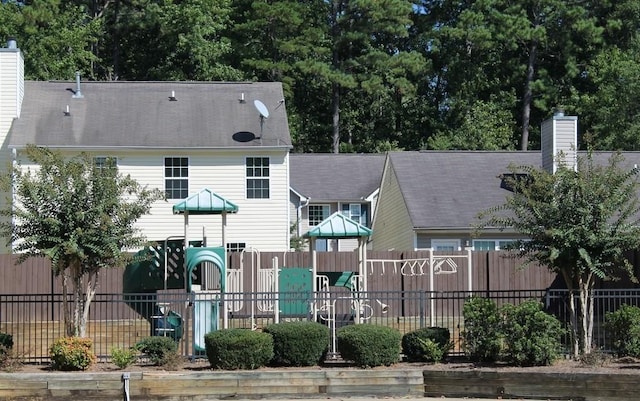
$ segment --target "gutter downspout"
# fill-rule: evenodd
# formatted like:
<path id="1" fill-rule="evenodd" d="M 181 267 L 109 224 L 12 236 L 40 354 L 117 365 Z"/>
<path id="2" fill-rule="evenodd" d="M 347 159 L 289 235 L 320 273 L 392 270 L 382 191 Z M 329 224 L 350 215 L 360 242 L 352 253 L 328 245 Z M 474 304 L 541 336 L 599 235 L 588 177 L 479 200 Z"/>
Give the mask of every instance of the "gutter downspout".
<path id="1" fill-rule="evenodd" d="M 302 203 L 295 209 L 297 209 L 296 214 L 297 221 L 296 228 L 296 233 L 297 237 L 301 237 L 301 229 L 300 225 L 301 219 L 301 212 L 302 208 L 306 207 L 309 205 L 310 201 L 311 198 L 305 198 L 305 199 L 304 203 Z"/>

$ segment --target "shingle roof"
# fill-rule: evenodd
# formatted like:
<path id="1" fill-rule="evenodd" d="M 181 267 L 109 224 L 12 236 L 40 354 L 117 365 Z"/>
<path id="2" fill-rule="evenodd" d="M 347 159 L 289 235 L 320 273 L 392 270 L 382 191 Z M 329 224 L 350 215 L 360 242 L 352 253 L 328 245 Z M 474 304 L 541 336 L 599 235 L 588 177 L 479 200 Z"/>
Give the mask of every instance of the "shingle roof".
<path id="1" fill-rule="evenodd" d="M 11 131 L 10 147 L 22 147 L 28 144 L 53 147 L 199 148 L 274 146 L 289 147 L 291 143 L 281 83 L 169 82 L 81 82 L 82 98 L 71 98 L 76 87 L 75 82 L 45 82 L 27 81 L 20 119 L 14 121 Z M 261 126 L 260 114 L 254 105 L 254 100 L 260 100 L 270 111 L 269 117 L 263 120 L 262 138 L 247 142 L 238 142 L 232 138 L 234 133 L 248 131 L 260 138 Z M 64 116 L 68 104 L 70 115 Z M 176 101 L 169 100 L 173 91 Z"/>
<path id="2" fill-rule="evenodd" d="M 348 238 L 367 237 L 372 234 L 372 230 L 350 219 L 339 212 L 335 212 L 302 236 L 305 238 Z"/>
<path id="3" fill-rule="evenodd" d="M 502 204 L 509 192 L 501 186 L 501 181 L 498 177 L 502 174 L 510 172 L 509 164 L 541 166 L 541 151 L 514 152 L 468 151 L 422 151 L 420 152 L 389 152 L 390 162 L 396 174 L 414 228 L 423 229 L 468 228 L 477 222 L 477 214 L 481 211 Z M 631 167 L 635 164 L 640 165 L 640 152 L 624 152 L 625 163 Z M 593 155 L 596 162 L 605 164 L 612 153 L 607 151 Z"/>
<path id="4" fill-rule="evenodd" d="M 176 214 L 188 212 L 191 214 L 221 214 L 225 212 L 232 213 L 238 212 L 238 206 L 234 203 L 226 199 L 207 188 L 205 188 L 199 192 L 179 202 L 173 206 L 173 213 Z"/>
<path id="5" fill-rule="evenodd" d="M 348 201 L 359 200 L 370 195 L 379 187 L 385 160 L 385 154 L 290 154 L 290 186 L 298 193 L 315 201 Z"/>

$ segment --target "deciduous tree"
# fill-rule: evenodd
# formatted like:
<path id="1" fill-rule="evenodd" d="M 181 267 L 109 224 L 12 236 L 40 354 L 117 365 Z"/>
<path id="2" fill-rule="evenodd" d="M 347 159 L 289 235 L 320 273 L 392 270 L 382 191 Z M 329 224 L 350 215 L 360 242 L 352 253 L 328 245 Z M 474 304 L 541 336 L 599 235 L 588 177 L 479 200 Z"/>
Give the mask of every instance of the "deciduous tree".
<path id="1" fill-rule="evenodd" d="M 613 154 L 607 164 L 604 160 L 596 161 L 601 156 L 590 151 L 585 156 L 578 156 L 577 170 L 561 163 L 556 173 L 552 174 L 545 170 L 530 166 L 513 167 L 513 178 L 504 177 L 514 190 L 504 203 L 481 213 L 479 229 L 490 227 L 502 229 L 514 229 L 526 238 L 514 242 L 512 248 L 514 256 L 522 257 L 527 262 L 536 262 L 559 274 L 568 286 L 574 356 L 591 351 L 593 330 L 593 290 L 598 280 L 616 278 L 625 273 L 631 275 L 632 267 L 625 256 L 625 251 L 638 249 L 640 245 L 640 234 L 637 168 L 625 166 L 624 160 L 620 154 Z M 576 306 L 576 296 L 580 302 Z"/>
<path id="2" fill-rule="evenodd" d="M 31 146 L 25 150 L 27 157 L 36 165 L 29 168 L 17 165 L 4 182 L 13 192 L 12 206 L 0 211 L 1 215 L 12 217 L 14 223 L 2 223 L 0 229 L 19 256 L 18 263 L 35 256 L 50 258 L 54 275 L 61 279 L 63 290 L 63 301 L 66 335 L 85 337 L 90 306 L 97 289 L 101 270 L 123 266 L 123 262 L 129 257 L 128 249 L 141 246 L 145 241 L 134 224 L 138 218 L 149 212 L 152 203 L 162 198 L 160 190 L 144 188 L 130 177 L 119 174 L 114 159 L 108 159 L 104 166 L 97 165 L 87 153 L 68 158 L 57 152 L 42 148 Z"/>

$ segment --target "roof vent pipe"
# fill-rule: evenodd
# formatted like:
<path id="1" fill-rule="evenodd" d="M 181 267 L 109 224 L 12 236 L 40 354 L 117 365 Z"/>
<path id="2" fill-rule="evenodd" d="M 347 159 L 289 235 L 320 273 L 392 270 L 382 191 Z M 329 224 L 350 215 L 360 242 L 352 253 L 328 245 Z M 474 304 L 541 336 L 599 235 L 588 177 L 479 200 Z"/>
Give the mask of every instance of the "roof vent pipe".
<path id="1" fill-rule="evenodd" d="M 7 48 L 10 49 L 17 49 L 17 43 L 15 38 L 11 37 L 7 39 Z"/>
<path id="2" fill-rule="evenodd" d="M 76 71 L 76 90 L 72 97 L 75 98 L 83 98 L 83 96 L 81 92 L 80 77 L 80 72 L 78 71 Z"/>

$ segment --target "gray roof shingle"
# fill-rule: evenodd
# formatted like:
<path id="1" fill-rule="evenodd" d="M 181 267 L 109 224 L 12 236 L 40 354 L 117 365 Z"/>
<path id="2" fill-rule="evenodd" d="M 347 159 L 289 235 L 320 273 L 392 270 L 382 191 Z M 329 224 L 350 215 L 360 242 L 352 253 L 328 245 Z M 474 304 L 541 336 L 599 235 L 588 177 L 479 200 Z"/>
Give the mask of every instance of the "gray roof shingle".
<path id="1" fill-rule="evenodd" d="M 414 228 L 421 229 L 444 229 L 467 228 L 478 222 L 477 216 L 479 212 L 504 203 L 505 197 L 510 193 L 501 186 L 500 174 L 509 173 L 509 164 L 520 165 L 541 166 L 541 151 L 516 152 L 504 151 L 422 151 L 420 152 L 393 152 L 389 154 L 391 164 L 397 176 Z M 631 167 L 635 164 L 640 165 L 640 152 L 624 152 L 625 164 Z M 594 160 L 605 165 L 612 152 L 599 152 L 594 155 Z"/>
<path id="2" fill-rule="evenodd" d="M 281 83 L 170 82 L 81 82 L 82 99 L 72 98 L 75 82 L 45 81 L 26 81 L 21 116 L 13 122 L 9 146 L 19 148 L 29 144 L 51 147 L 105 148 L 112 147 L 141 148 L 206 148 L 267 146 L 290 147 L 291 142 Z M 233 134 L 242 131 L 252 132 L 256 137 L 260 137 L 261 123 L 260 115 L 254 104 L 254 100 L 261 100 L 270 111 L 270 116 L 262 121 L 262 140 L 258 139 L 248 142 L 238 142 L 233 139 Z M 176 101 L 169 100 L 173 90 Z M 64 116 L 68 104 L 70 115 Z M 243 94 L 245 101 L 240 101 Z"/>
<path id="3" fill-rule="evenodd" d="M 290 154 L 290 186 L 298 193 L 309 198 L 314 202 L 331 201 L 353 201 L 362 199 L 372 194 L 379 187 L 385 160 L 385 154 Z"/>

